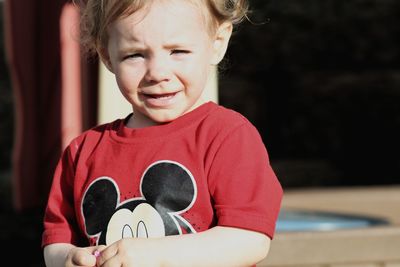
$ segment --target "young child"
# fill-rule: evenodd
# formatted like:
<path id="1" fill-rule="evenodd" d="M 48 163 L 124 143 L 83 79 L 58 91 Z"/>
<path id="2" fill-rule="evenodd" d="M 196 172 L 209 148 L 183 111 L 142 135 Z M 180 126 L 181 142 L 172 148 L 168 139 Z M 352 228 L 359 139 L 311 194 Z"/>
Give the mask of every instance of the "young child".
<path id="1" fill-rule="evenodd" d="M 123 119 L 93 128 L 74 139 L 64 152 L 56 169 L 45 215 L 42 245 L 47 266 L 252 266 L 266 257 L 274 231 L 282 196 L 282 189 L 270 165 L 267 152 L 259 134 L 253 125 L 238 113 L 211 102 L 205 102 L 201 97 L 211 69 L 221 61 L 227 48 L 234 24 L 239 22 L 246 14 L 247 4 L 244 0 L 127 0 L 88 0 L 83 9 L 82 19 L 84 43 L 97 52 L 110 71 L 114 74 L 120 90 L 133 109 L 133 113 Z"/>

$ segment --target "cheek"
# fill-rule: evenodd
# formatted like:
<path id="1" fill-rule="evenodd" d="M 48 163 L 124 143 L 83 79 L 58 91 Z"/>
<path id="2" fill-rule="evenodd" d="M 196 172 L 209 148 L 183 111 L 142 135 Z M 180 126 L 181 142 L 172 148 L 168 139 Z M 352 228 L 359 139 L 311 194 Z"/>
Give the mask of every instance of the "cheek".
<path id="1" fill-rule="evenodd" d="M 192 83 L 199 83 L 207 77 L 208 72 L 210 68 L 210 63 L 209 65 L 206 59 L 207 58 L 197 58 L 191 62 L 187 62 L 184 66 L 181 67 L 181 75 L 186 78 L 186 80 L 191 82 Z"/>
<path id="2" fill-rule="evenodd" d="M 129 69 L 118 69 L 118 70 L 115 75 L 116 80 L 118 85 L 121 90 L 126 91 L 130 91 L 135 90 L 138 86 L 141 79 L 140 74 L 140 69 L 135 70 Z"/>

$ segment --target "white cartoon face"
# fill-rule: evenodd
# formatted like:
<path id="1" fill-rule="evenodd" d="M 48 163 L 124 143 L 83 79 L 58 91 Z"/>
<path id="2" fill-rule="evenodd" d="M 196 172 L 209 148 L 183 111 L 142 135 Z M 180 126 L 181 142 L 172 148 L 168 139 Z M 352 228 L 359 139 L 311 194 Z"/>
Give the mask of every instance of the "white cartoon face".
<path id="1" fill-rule="evenodd" d="M 157 210 L 150 205 L 146 203 L 139 204 L 133 211 L 126 209 L 119 209 L 111 218 L 108 224 L 107 229 L 106 244 L 110 244 L 115 242 L 122 238 L 148 238 L 161 237 L 165 236 L 165 228 L 164 223 L 162 219 Z"/>

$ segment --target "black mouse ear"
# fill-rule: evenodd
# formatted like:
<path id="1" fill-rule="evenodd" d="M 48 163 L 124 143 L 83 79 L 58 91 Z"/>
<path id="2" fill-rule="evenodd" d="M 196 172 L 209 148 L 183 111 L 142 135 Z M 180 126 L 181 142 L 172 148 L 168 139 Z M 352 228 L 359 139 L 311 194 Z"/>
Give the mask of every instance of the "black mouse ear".
<path id="1" fill-rule="evenodd" d="M 197 192 L 194 180 L 190 172 L 183 166 L 175 162 L 167 161 L 159 161 L 149 167 L 146 171 L 142 179 L 142 184 L 141 186 L 142 194 L 148 202 L 152 204 L 158 211 L 175 212 L 182 211 L 189 207 L 194 200 Z"/>
<path id="2" fill-rule="evenodd" d="M 107 225 L 109 220 L 113 214 L 119 201 L 119 194 L 118 189 L 112 181 L 111 178 L 105 177 L 100 177 L 93 182 L 88 188 L 84 195 L 82 207 L 83 216 L 85 220 L 85 224 L 86 230 L 89 235 L 94 235 L 102 231 Z"/>

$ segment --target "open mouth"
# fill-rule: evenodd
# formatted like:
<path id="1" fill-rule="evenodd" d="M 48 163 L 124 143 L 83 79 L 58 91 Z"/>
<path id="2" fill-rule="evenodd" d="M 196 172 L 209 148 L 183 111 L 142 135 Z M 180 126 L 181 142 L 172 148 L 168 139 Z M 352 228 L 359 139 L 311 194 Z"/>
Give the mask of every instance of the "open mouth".
<path id="1" fill-rule="evenodd" d="M 175 103 L 177 99 L 176 96 L 179 92 L 174 92 L 172 93 L 156 94 L 152 94 L 144 93 L 141 95 L 145 98 L 143 100 L 150 106 L 161 108 L 159 107 L 166 107 L 171 105 Z"/>
<path id="2" fill-rule="evenodd" d="M 171 98 L 177 94 L 175 91 L 174 93 L 158 94 L 143 94 L 145 97 L 155 99 L 166 99 Z"/>

